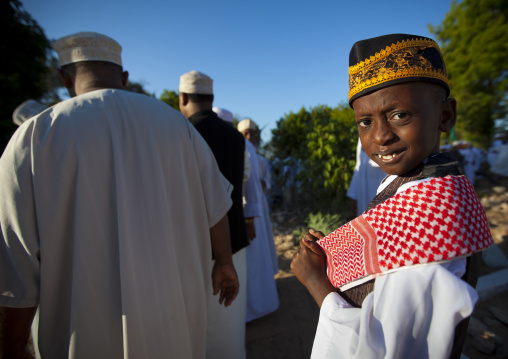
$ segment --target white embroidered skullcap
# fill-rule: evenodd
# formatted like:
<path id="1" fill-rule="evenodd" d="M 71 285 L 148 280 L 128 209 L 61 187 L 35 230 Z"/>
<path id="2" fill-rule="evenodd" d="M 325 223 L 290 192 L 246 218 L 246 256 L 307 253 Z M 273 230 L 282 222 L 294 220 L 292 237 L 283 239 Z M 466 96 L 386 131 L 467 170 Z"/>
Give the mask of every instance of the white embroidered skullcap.
<path id="1" fill-rule="evenodd" d="M 81 32 L 60 38 L 54 42 L 53 47 L 58 54 L 60 66 L 83 61 L 102 61 L 111 62 L 116 64 L 122 66 L 121 53 L 122 47 L 113 39 L 105 35 L 93 32 Z"/>
<path id="2" fill-rule="evenodd" d="M 213 95 L 213 80 L 208 76 L 200 72 L 194 70 L 180 76 L 179 92 L 183 93 L 192 94 Z"/>
<path id="3" fill-rule="evenodd" d="M 29 99 L 20 104 L 14 111 L 12 115 L 12 119 L 15 124 L 19 126 L 24 122 L 30 118 L 40 113 L 48 108 L 48 107 L 42 104 L 35 100 Z"/>
<path id="4" fill-rule="evenodd" d="M 257 128 L 255 122 L 250 119 L 247 118 L 239 122 L 237 126 L 238 131 L 242 132 L 247 129 L 251 129 L 256 130 Z"/>
<path id="5" fill-rule="evenodd" d="M 233 114 L 229 111 L 225 109 L 216 107 L 213 107 L 212 110 L 216 113 L 218 117 L 224 121 L 231 123 L 233 123 Z"/>

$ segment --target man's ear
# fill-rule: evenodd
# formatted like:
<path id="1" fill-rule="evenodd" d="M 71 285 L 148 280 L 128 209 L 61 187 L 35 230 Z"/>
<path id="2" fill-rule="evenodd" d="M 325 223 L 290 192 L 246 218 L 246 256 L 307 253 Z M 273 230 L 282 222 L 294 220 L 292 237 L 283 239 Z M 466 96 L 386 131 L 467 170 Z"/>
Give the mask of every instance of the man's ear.
<path id="1" fill-rule="evenodd" d="M 68 92 L 71 97 L 75 97 L 76 95 L 76 91 L 74 82 L 74 78 L 66 71 L 62 69 L 58 69 L 57 73 L 64 86 L 68 91 Z"/>
<path id="2" fill-rule="evenodd" d="M 442 103 L 441 108 L 441 117 L 439 127 L 441 131 L 446 133 L 451 131 L 451 130 L 455 125 L 457 116 L 456 109 L 457 105 L 457 101 L 453 98 L 449 98 Z"/>
<path id="3" fill-rule="evenodd" d="M 69 74 L 66 71 L 59 68 L 60 69 L 57 69 L 58 76 L 62 82 L 65 88 L 69 89 L 73 87 L 73 83 L 71 78 Z"/>
<path id="4" fill-rule="evenodd" d="M 181 108 L 187 105 L 189 101 L 189 99 L 186 93 L 179 93 L 179 105 Z"/>
<path id="5" fill-rule="evenodd" d="M 129 73 L 128 71 L 123 71 L 122 73 L 122 77 L 121 81 L 124 88 L 126 87 L 128 83 Z"/>

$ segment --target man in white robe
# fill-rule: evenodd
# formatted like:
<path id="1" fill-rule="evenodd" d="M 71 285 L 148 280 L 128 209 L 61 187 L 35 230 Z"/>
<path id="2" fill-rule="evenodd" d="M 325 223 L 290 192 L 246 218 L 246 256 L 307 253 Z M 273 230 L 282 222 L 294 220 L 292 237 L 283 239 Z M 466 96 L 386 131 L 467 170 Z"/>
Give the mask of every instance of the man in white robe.
<path id="1" fill-rule="evenodd" d="M 120 45 L 103 34 L 82 33 L 59 39 L 54 45 L 60 60 L 60 76 L 72 97 L 46 110 L 22 124 L 11 140 L 0 160 L 0 226 L 0 336 L 3 340 L 0 351 L 6 357 L 23 355 L 33 314 L 39 305 L 39 351 L 44 358 L 205 358 L 207 293 L 221 292 L 219 300 L 229 306 L 238 292 L 238 281 L 232 262 L 226 213 L 231 206 L 230 185 L 220 173 L 210 149 L 185 117 L 165 104 L 150 97 L 121 90 L 127 81 L 128 73 L 121 68 Z M 212 269 L 212 248 L 216 262 Z"/>
<path id="2" fill-rule="evenodd" d="M 246 133 L 255 125 L 249 118 L 238 123 L 237 129 L 246 137 L 246 148 L 249 153 L 249 160 L 251 167 L 251 172 L 249 178 L 244 184 L 244 217 L 252 218 L 255 230 L 255 235 L 246 249 L 247 259 L 247 306 L 246 323 L 262 317 L 278 309 L 279 301 L 274 275 L 278 272 L 275 251 L 275 246 L 265 198 L 262 187 L 258 157 L 254 146 L 248 139 L 251 133 Z"/>

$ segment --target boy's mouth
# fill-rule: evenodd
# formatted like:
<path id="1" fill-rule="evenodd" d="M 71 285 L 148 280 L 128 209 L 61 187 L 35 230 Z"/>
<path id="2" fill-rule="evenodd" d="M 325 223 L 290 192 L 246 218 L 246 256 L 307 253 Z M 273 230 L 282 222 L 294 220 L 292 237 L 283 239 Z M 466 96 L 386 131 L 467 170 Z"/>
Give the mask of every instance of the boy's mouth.
<path id="1" fill-rule="evenodd" d="M 390 162 L 396 159 L 403 151 L 399 151 L 397 152 L 390 153 L 388 154 L 384 154 L 380 153 L 376 154 L 381 161 L 386 162 Z"/>

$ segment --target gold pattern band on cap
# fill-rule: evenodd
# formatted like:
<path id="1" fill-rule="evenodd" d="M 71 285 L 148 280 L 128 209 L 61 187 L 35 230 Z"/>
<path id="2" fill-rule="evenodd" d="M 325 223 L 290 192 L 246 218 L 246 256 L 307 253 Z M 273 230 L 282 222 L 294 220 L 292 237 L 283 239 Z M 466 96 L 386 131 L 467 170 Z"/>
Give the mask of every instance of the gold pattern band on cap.
<path id="1" fill-rule="evenodd" d="M 417 38 L 398 42 L 387 47 L 383 50 L 353 66 L 349 66 L 349 89 L 348 98 L 350 101 L 352 97 L 364 90 L 386 82 L 398 79 L 416 77 L 422 77 L 436 79 L 443 81 L 449 86 L 449 81 L 445 70 L 436 69 L 432 65 L 422 54 L 425 50 L 432 48 L 436 49 L 442 59 L 442 55 L 438 46 L 433 40 Z"/>

